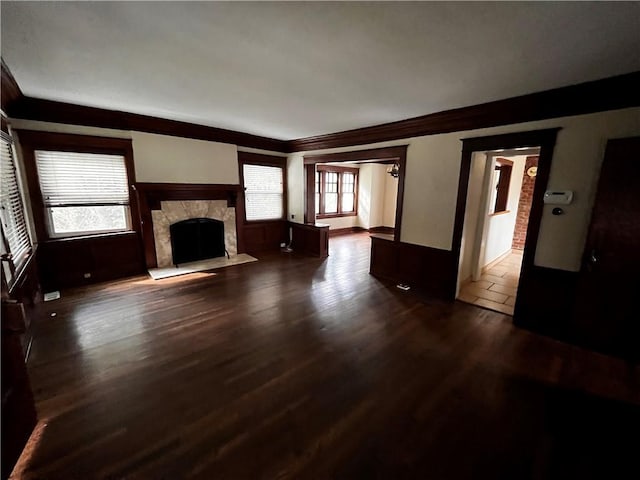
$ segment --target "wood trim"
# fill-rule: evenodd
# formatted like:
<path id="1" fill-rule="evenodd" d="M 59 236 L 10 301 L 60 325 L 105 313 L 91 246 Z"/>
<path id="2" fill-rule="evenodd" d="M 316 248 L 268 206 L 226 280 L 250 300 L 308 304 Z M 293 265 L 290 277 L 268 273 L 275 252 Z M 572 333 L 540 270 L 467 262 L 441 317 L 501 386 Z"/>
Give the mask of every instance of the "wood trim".
<path id="1" fill-rule="evenodd" d="M 303 161 L 306 175 L 304 201 L 305 223 L 315 223 L 315 169 L 318 163 L 363 161 L 371 163 L 391 161 L 397 162 L 400 167 L 400 173 L 398 179 L 398 186 L 394 235 L 395 242 L 400 240 L 404 193 L 404 186 L 407 166 L 406 155 L 408 145 L 343 152 L 314 155 L 305 155 Z"/>
<path id="2" fill-rule="evenodd" d="M 519 300 L 523 287 L 522 279 L 529 275 L 533 267 L 538 235 L 543 211 L 543 196 L 548 182 L 554 146 L 559 128 L 547 129 L 513 133 L 501 135 L 463 139 L 463 145 L 452 244 L 452 255 L 449 275 L 453 280 L 449 287 L 449 297 L 455 299 L 456 285 L 461 248 L 462 234 L 471 162 L 473 152 L 482 151 L 523 147 L 540 147 L 537 176 L 535 184 L 524 250 L 519 289 L 514 314 L 514 320 L 523 312 Z"/>
<path id="3" fill-rule="evenodd" d="M 139 235 L 142 231 L 140 209 L 138 198 L 135 191 L 136 182 L 132 143 L 130 139 L 123 139 L 104 137 L 23 130 L 16 130 L 21 148 L 31 203 L 36 233 L 38 240 L 43 241 L 51 239 L 46 227 L 43 198 L 41 193 L 35 159 L 35 151 L 41 149 L 90 153 L 120 154 L 124 156 L 130 190 L 130 210 L 133 230 Z"/>
<path id="4" fill-rule="evenodd" d="M 4 59 L 0 59 L 1 65 L 1 82 L 0 89 L 1 105 L 2 111 L 8 114 L 23 97 L 23 93 L 5 62 Z"/>
<path id="5" fill-rule="evenodd" d="M 173 183 L 152 183 L 143 182 L 135 184 L 137 196 L 140 206 L 140 219 L 142 227 L 142 240 L 145 263 L 148 269 L 157 267 L 157 259 L 153 229 L 152 210 L 160 210 L 162 201 L 197 200 L 226 200 L 228 207 L 236 207 L 236 232 L 238 240 L 238 253 L 244 253 L 244 245 L 239 238 L 242 222 L 240 216 L 245 210 L 238 205 L 243 205 L 238 199 L 241 195 L 241 185 L 227 184 L 195 184 Z"/>
<path id="6" fill-rule="evenodd" d="M 630 107 L 640 106 L 640 91 L 637 87 L 640 82 L 640 71 L 604 79 L 466 107 L 444 111 L 400 121 L 324 135 L 313 136 L 290 141 L 288 145 L 290 152 L 298 152 L 367 144 L 400 139 L 492 127 L 573 115 L 585 114 Z"/>
<path id="7" fill-rule="evenodd" d="M 346 172 L 347 173 L 352 173 L 356 175 L 359 173 L 359 168 L 348 167 L 344 167 L 333 165 L 327 165 L 318 164 L 316 167 L 317 171 L 324 171 L 342 173 Z"/>
<path id="8" fill-rule="evenodd" d="M 27 97 L 23 97 L 17 101 L 13 102 L 8 112 L 9 116 L 15 118 L 67 124 L 89 126 L 150 133 L 217 142 L 278 152 L 286 152 L 288 148 L 288 142 L 281 140 L 225 129 L 132 113 Z"/>
<path id="9" fill-rule="evenodd" d="M 371 149 L 332 153 L 309 155 L 304 155 L 304 164 L 315 164 L 319 163 L 365 161 L 371 163 L 379 163 L 396 160 L 404 154 L 406 155 L 406 150 L 409 145 L 400 145 L 402 146 L 387 147 Z"/>
<path id="10" fill-rule="evenodd" d="M 373 234 L 371 240 L 370 273 L 377 277 L 397 283 L 401 283 L 409 285 L 412 291 L 420 295 L 439 298 L 447 300 L 453 300 L 449 286 L 453 281 L 454 285 L 456 272 L 452 273 L 448 268 L 451 262 L 452 251 L 444 250 L 387 239 Z"/>
<path id="11" fill-rule="evenodd" d="M 329 232 L 329 237 L 331 237 L 348 234 L 367 232 L 368 230 L 362 227 L 356 226 L 352 226 L 354 227 L 348 227 L 336 229 L 330 229 Z"/>
<path id="12" fill-rule="evenodd" d="M 390 234 L 390 235 L 394 234 L 395 229 L 393 227 L 381 226 L 375 226 L 377 227 L 372 227 L 367 230 L 371 233 Z"/>

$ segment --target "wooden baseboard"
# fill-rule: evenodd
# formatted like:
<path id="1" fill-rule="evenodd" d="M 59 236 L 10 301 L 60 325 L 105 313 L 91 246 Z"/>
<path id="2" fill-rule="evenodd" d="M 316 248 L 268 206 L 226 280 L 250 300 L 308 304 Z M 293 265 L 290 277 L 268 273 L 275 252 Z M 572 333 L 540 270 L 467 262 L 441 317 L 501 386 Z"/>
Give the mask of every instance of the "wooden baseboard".
<path id="1" fill-rule="evenodd" d="M 395 229 L 393 227 L 381 226 L 375 226 L 377 227 L 372 227 L 367 230 L 371 233 L 394 234 L 395 233 Z"/>
<path id="2" fill-rule="evenodd" d="M 355 227 L 349 227 L 337 229 L 330 229 L 329 232 L 329 237 L 337 236 L 346 234 L 359 233 L 367 231 L 367 229 L 357 226 L 353 226 Z"/>

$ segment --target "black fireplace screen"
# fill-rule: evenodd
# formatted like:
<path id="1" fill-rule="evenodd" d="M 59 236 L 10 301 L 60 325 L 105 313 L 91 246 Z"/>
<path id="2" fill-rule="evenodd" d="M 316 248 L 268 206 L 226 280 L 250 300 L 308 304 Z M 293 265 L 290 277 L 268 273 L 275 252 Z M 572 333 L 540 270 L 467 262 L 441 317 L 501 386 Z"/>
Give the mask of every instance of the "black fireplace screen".
<path id="1" fill-rule="evenodd" d="M 194 218 L 175 223 L 170 226 L 170 231 L 172 250 L 173 264 L 177 265 L 200 260 L 225 256 L 226 253 L 224 241 L 224 223 L 215 219 L 203 218 Z"/>

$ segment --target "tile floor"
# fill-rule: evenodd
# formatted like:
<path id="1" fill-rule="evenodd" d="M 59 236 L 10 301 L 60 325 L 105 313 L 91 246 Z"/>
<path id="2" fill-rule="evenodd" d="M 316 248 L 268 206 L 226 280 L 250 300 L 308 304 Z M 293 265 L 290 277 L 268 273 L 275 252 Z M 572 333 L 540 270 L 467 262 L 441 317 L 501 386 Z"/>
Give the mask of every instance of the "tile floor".
<path id="1" fill-rule="evenodd" d="M 459 300 L 511 315 L 513 315 L 517 288 L 522 260 L 522 251 L 516 250 L 512 250 L 512 252 L 500 262 L 489 269 L 482 275 L 479 281 L 472 281 L 463 285 L 458 296 Z"/>

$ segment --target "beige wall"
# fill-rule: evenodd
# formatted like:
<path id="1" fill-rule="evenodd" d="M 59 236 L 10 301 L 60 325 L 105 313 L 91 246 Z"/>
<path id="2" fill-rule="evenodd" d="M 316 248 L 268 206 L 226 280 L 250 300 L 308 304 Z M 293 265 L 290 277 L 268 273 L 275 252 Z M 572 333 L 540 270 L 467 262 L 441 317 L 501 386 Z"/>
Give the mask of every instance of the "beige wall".
<path id="1" fill-rule="evenodd" d="M 239 176 L 236 145 L 227 144 L 137 132 L 133 132 L 132 137 L 137 181 L 142 182 L 208 183 L 229 184 L 239 184 Z"/>
<path id="2" fill-rule="evenodd" d="M 535 265 L 574 271 L 578 270 L 587 230 L 599 171 L 607 139 L 640 135 L 640 107 L 620 110 L 510 125 L 506 126 L 422 137 L 337 149 L 318 150 L 312 153 L 324 153 L 365 149 L 391 145 L 408 145 L 403 218 L 401 240 L 405 242 L 450 250 L 451 248 L 461 153 L 461 139 L 482 136 L 555 127 L 561 127 L 555 148 L 548 188 L 574 190 L 575 196 L 573 204 L 566 206 L 564 216 L 551 216 L 552 206 L 545 205 L 535 260 Z M 288 173 L 290 183 L 301 182 L 302 173 L 294 169 Z"/>
<path id="3" fill-rule="evenodd" d="M 235 145 L 169 136 L 119 130 L 13 119 L 11 125 L 13 129 L 27 129 L 61 133 L 92 135 L 116 138 L 131 138 L 133 146 L 136 180 L 141 182 L 194 183 L 239 184 L 237 149 Z"/>

